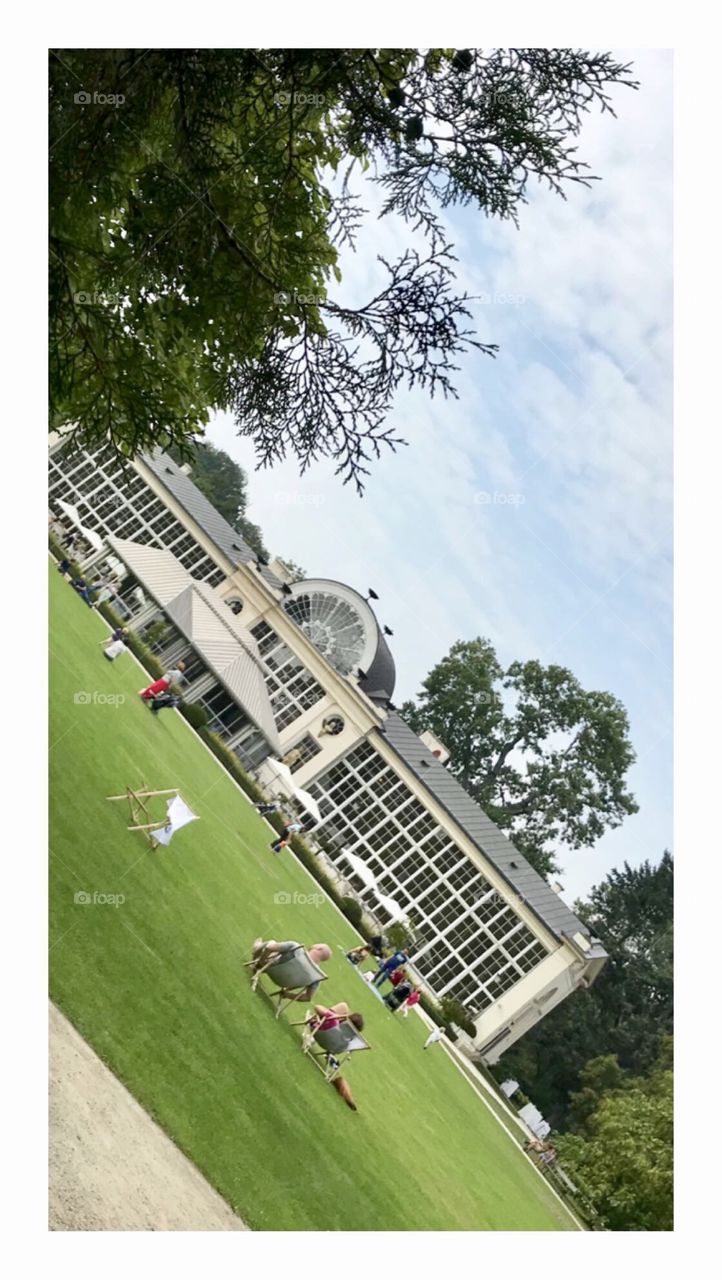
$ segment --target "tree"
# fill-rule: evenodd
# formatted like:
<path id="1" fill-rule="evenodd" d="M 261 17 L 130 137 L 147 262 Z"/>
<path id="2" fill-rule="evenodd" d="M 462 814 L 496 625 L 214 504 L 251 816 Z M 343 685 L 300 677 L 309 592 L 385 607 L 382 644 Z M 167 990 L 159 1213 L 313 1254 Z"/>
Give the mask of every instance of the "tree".
<path id="1" fill-rule="evenodd" d="M 545 667 L 537 661 L 514 662 L 504 671 L 489 640 L 457 641 L 423 683 L 417 702 L 405 702 L 400 713 L 417 732 L 429 729 L 440 737 L 451 753 L 450 770 L 543 875 L 557 869 L 551 847 L 562 843 L 573 850 L 593 845 L 607 829 L 619 826 L 625 816 L 638 810 L 625 784 L 625 776 L 635 757 L 629 739 L 628 717 L 622 704 L 610 693 L 584 690 L 569 670 L 553 665 Z"/>
<path id="2" fill-rule="evenodd" d="M 108 439 L 125 454 L 173 443 L 183 451 L 202 429 L 212 408 L 235 409 L 240 433 L 253 438 L 261 464 L 295 454 L 303 469 L 320 456 L 332 457 L 342 478 L 362 486 L 370 458 L 399 443 L 385 422 L 395 394 L 401 386 L 418 386 L 431 395 L 454 396 L 456 363 L 466 350 L 494 355 L 495 346 L 477 341 L 471 323 L 470 298 L 455 286 L 455 258 L 438 212 L 453 205 L 471 205 L 485 215 L 517 220 L 531 182 L 540 182 L 559 194 L 593 180 L 576 149 L 585 113 L 610 110 L 613 86 L 636 87 L 627 68 L 608 54 L 576 50 L 308 49 L 83 49 L 52 50 L 50 62 L 51 246 L 51 421 L 86 445 Z M 366 170 L 384 194 L 383 215 L 397 216 L 408 230 L 408 246 L 395 261 L 381 260 L 386 280 L 374 297 L 355 307 L 334 298 L 340 245 L 353 244 L 364 214 L 350 182 Z"/>
<path id="3" fill-rule="evenodd" d="M 307 576 L 306 571 L 294 561 L 284 557 L 281 562 L 290 575 L 290 581 L 293 583 L 304 580 Z"/>
<path id="4" fill-rule="evenodd" d="M 649 1078 L 605 1094 L 586 1122 L 583 1133 L 562 1135 L 554 1142 L 565 1169 L 600 1216 L 604 1225 L 613 1231 L 671 1231 L 673 1227 L 673 1078 L 671 1070 L 659 1070 Z"/>
<path id="5" fill-rule="evenodd" d="M 184 462 L 190 466 L 193 481 L 220 513 L 258 555 L 269 560 L 269 553 L 265 547 L 261 529 L 245 517 L 248 500 L 248 478 L 244 469 L 225 452 L 206 442 L 198 442 L 186 453 L 175 445 L 171 445 L 168 451 L 177 463 Z"/>
<path id="6" fill-rule="evenodd" d="M 616 1055 L 610 1054 L 590 1060 L 581 1071 L 579 1077 L 579 1088 L 571 1095 L 567 1121 L 569 1129 L 573 1132 L 583 1130 L 606 1094 L 618 1091 L 625 1086 L 627 1075 L 620 1066 Z"/>
<path id="7" fill-rule="evenodd" d="M 399 919 L 388 926 L 385 930 L 385 934 L 389 944 L 394 950 L 407 950 L 413 945 L 415 938 L 414 932 L 412 926 Z"/>
<path id="8" fill-rule="evenodd" d="M 610 958 L 593 986 L 560 1003 L 505 1054 L 497 1071 L 513 1075 L 555 1128 L 564 1130 L 576 1124 L 574 1110 L 581 1102 L 573 1098 L 587 1087 L 585 1072 L 592 1059 L 598 1064 L 612 1054 L 625 1074 L 642 1077 L 650 1075 L 662 1060 L 669 1065 L 668 1041 L 673 1028 L 672 942 L 673 899 L 673 858 L 665 851 L 656 867 L 646 861 L 639 867 L 614 870 L 591 893 L 588 901 L 575 903 L 576 914 L 602 939 Z"/>
<path id="9" fill-rule="evenodd" d="M 444 1021 L 449 1024 L 454 1024 L 467 1033 L 470 1037 L 475 1038 L 476 1034 L 476 1026 L 462 1003 L 457 998 L 445 994 L 440 1001 L 440 1009 Z"/>

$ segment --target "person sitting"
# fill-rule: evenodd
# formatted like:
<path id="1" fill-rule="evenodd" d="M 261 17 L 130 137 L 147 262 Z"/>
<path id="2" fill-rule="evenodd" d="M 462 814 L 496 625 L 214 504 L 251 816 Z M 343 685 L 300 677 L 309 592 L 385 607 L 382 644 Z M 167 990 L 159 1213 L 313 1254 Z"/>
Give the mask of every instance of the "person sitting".
<path id="1" fill-rule="evenodd" d="M 153 697 L 150 702 L 150 708 L 152 713 L 157 715 L 161 709 L 177 709 L 181 706 L 182 700 L 179 695 L 172 693 L 168 690 Z"/>
<path id="2" fill-rule="evenodd" d="M 359 946 L 352 949 L 346 953 L 346 958 L 355 966 L 359 965 L 369 954 L 369 948 L 366 946 Z"/>
<path id="3" fill-rule="evenodd" d="M 334 1029 L 344 1021 L 348 1021 L 359 1032 L 363 1030 L 364 1024 L 363 1014 L 357 1012 L 351 1013 L 346 1002 L 341 1001 L 332 1006 L 314 1005 L 314 1013 L 307 1023 L 307 1031 L 312 1035 Z"/>
<path id="4" fill-rule="evenodd" d="M 408 976 L 403 968 L 400 968 L 393 971 L 390 976 L 390 981 L 393 987 L 397 987 L 399 985 L 408 981 Z"/>
<path id="5" fill-rule="evenodd" d="M 77 592 L 89 607 L 93 608 L 93 602 L 90 594 L 93 589 L 82 576 L 72 580 L 72 585 Z"/>
<path id="6" fill-rule="evenodd" d="M 103 646 L 104 650 L 104 657 L 109 661 L 114 661 L 127 647 L 125 642 L 128 636 L 128 632 L 127 628 L 118 626 L 114 629 L 109 639 L 107 638 L 100 642 Z"/>
<path id="7" fill-rule="evenodd" d="M 166 692 L 172 683 L 177 683 L 181 680 L 185 665 L 184 661 L 179 661 L 176 667 L 171 669 L 166 672 L 158 679 L 145 688 L 139 691 L 139 695 L 144 701 L 149 701 L 158 694 Z"/>
<path id="8" fill-rule="evenodd" d="M 280 800 L 275 800 L 275 799 L 268 802 L 255 803 L 255 807 L 262 816 L 270 816 L 281 812 L 282 806 Z"/>
<path id="9" fill-rule="evenodd" d="M 301 944 L 295 941 L 264 940 L 258 937 L 252 947 L 252 974 L 263 972 L 276 962 L 291 955 L 296 951 L 304 950 Z M 306 953 L 311 961 L 318 966 L 329 960 L 332 954 L 332 948 L 324 943 L 317 943 L 306 949 Z M 311 1002 L 320 985 L 320 980 L 310 983 L 301 993 L 284 989 L 281 993 L 284 998 L 292 998 L 297 1001 Z"/>
<path id="10" fill-rule="evenodd" d="M 285 824 L 278 838 L 271 842 L 270 846 L 276 854 L 289 845 L 293 834 L 297 834 L 303 832 L 303 824 L 296 819 Z"/>
<path id="11" fill-rule="evenodd" d="M 396 987 L 384 997 L 384 1001 L 387 1006 L 392 1012 L 396 1012 L 411 994 L 412 988 L 410 982 L 407 980 L 396 985 Z"/>

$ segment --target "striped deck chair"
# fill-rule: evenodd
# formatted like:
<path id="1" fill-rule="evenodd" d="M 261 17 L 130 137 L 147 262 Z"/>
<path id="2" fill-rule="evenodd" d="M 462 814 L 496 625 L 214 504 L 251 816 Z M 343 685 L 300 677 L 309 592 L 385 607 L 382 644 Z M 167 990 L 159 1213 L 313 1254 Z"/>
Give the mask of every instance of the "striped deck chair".
<path id="1" fill-rule="evenodd" d="M 339 1026 L 327 1030 L 313 1032 L 308 1025 L 314 1015 L 309 1013 L 303 1023 L 294 1023 L 290 1025 L 301 1025 L 305 1027 L 302 1046 L 304 1052 L 322 1072 L 326 1080 L 330 1082 L 338 1075 L 344 1062 L 355 1052 L 372 1048 L 353 1025 L 346 1019 L 340 1022 Z"/>
<path id="2" fill-rule="evenodd" d="M 300 998 L 309 985 L 326 980 L 327 976 L 309 956 L 305 948 L 300 944 L 294 944 L 293 949 L 271 959 L 258 969 L 253 961 L 247 962 L 244 967 L 254 968 L 251 985 L 252 991 L 258 989 L 262 975 L 266 977 L 274 986 L 269 989 L 260 984 L 260 990 L 272 1000 L 278 1001 L 275 1013 L 276 1019 L 286 1009 Z"/>

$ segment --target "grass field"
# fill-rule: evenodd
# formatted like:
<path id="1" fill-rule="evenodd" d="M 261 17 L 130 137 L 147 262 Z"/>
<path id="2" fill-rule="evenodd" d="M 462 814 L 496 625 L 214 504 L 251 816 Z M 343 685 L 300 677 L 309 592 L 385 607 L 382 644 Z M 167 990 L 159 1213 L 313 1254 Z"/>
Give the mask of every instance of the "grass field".
<path id="1" fill-rule="evenodd" d="M 128 654 L 111 665 L 101 655 L 105 626 L 51 567 L 51 665 L 50 770 L 51 801 L 50 966 L 52 997 L 102 1058 L 254 1230 L 571 1230 L 575 1224 L 439 1046 L 421 1053 L 426 1030 L 418 1017 L 395 1020 L 366 988 L 342 956 L 356 935 L 330 903 L 306 900 L 318 887 L 288 853 L 273 857 L 268 828 L 178 715 L 168 712 L 154 718 L 137 697 L 143 675 Z M 301 1053 L 298 1029 L 275 1019 L 265 998 L 251 992 L 242 964 L 258 934 L 333 945 L 322 998 L 347 1000 L 363 1012 L 372 1052 L 356 1056 L 346 1073 L 360 1110 L 352 1114 Z M 151 852 L 140 836 L 127 832 L 127 807 L 104 798 L 141 782 L 159 788 L 176 786 L 201 819 L 178 834 L 170 848 Z M 122 905 L 77 903 L 77 894 L 124 895 Z"/>

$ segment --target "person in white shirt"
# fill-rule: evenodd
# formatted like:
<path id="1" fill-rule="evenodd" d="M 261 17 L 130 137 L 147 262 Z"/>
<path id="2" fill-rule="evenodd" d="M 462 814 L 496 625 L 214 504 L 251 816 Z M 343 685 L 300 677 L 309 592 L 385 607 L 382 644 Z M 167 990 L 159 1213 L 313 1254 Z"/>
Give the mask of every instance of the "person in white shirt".
<path id="1" fill-rule="evenodd" d="M 443 1035 L 443 1029 L 437 1027 L 431 1031 L 423 1047 L 424 1050 L 431 1046 L 431 1045 L 440 1041 Z"/>

